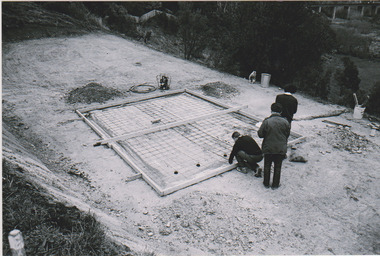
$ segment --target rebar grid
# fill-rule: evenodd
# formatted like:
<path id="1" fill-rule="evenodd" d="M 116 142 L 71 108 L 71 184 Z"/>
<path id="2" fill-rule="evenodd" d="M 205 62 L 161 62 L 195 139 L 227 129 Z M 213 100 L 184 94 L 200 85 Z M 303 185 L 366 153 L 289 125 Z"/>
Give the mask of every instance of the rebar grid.
<path id="1" fill-rule="evenodd" d="M 233 145 L 231 134 L 235 131 L 252 136 L 260 145 L 261 141 L 257 136 L 257 129 L 256 125 L 258 121 L 250 116 L 236 112 L 225 113 L 206 118 L 202 117 L 208 114 L 224 110 L 228 107 L 197 95 L 184 92 L 179 94 L 173 94 L 105 108 L 95 109 L 89 112 L 88 122 L 93 122 L 107 133 L 111 138 L 127 134 L 134 134 L 123 139 L 117 141 L 127 155 L 143 174 L 143 178 L 161 195 L 173 192 L 231 169 L 235 166 L 228 165 L 228 157 Z M 169 124 L 169 128 L 161 129 L 144 133 L 133 133 Z M 185 124 L 174 124 L 179 121 L 194 119 L 197 119 Z M 290 139 L 301 137 L 293 134 Z"/>

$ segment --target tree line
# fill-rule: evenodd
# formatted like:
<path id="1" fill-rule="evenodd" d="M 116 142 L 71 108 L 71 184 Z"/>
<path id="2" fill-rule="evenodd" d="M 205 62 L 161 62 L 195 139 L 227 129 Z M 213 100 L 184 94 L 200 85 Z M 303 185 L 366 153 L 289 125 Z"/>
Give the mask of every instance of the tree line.
<path id="1" fill-rule="evenodd" d="M 310 6 L 310 2 L 166 2 L 162 2 L 161 10 L 168 10 L 178 18 L 173 20 L 162 14 L 158 23 L 167 33 L 175 35 L 180 39 L 184 59 L 200 59 L 204 58 L 207 65 L 218 70 L 239 76 L 246 77 L 254 70 L 259 74 L 264 73 L 272 73 L 272 83 L 284 86 L 288 84 L 294 84 L 302 91 L 310 95 L 327 101 L 333 99 L 334 103 L 354 107 L 353 93 L 357 94 L 361 103 L 366 100 L 368 94 L 372 95 L 367 103 L 367 112 L 380 115 L 380 104 L 377 99 L 380 92 L 379 81 L 375 84 L 372 92 L 365 92 L 359 89 L 360 82 L 358 69 L 352 60 L 346 56 L 341 59 L 342 66 L 332 70 L 324 67 L 324 56 L 334 54 L 339 46 L 335 33 L 331 28 L 329 19 L 322 13 L 317 12 Z M 329 98 L 333 86 L 338 87 L 338 92 Z"/>

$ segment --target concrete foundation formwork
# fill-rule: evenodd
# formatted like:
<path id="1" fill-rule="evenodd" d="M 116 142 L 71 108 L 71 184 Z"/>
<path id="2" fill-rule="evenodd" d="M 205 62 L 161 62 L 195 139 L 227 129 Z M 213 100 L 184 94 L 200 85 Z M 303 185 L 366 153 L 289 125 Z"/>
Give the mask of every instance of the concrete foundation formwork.
<path id="1" fill-rule="evenodd" d="M 91 128 L 95 130 L 102 139 L 97 144 L 106 144 L 117 152 L 137 173 L 136 177 L 141 177 L 155 189 L 160 196 L 166 195 L 209 178 L 233 169 L 237 166 L 228 164 L 228 157 L 233 145 L 231 134 L 235 131 L 252 136 L 259 144 L 262 140 L 257 137 L 257 123 L 262 120 L 239 110 L 243 107 L 233 108 L 212 99 L 188 90 L 182 90 L 169 93 L 163 93 L 148 97 L 143 97 L 119 103 L 83 109 L 76 111 Z M 289 139 L 290 144 L 303 139 L 301 135 L 292 132 Z"/>

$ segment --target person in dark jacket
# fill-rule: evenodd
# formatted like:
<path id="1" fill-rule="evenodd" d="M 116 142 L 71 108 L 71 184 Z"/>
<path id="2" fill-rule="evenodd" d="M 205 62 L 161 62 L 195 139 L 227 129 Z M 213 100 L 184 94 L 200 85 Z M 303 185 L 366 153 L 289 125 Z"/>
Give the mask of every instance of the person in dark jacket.
<path id="1" fill-rule="evenodd" d="M 272 163 L 274 163 L 274 173 L 273 177 L 272 188 L 275 189 L 279 187 L 281 172 L 282 162 L 286 155 L 287 151 L 287 141 L 290 134 L 290 124 L 285 118 L 281 116 L 282 106 L 277 103 L 273 103 L 271 106 L 272 115 L 267 118 L 263 121 L 258 131 L 258 136 L 263 139 L 262 145 L 262 149 L 264 156 L 264 179 L 263 183 L 265 187 L 269 188 L 270 177 L 270 173 Z"/>
<path id="2" fill-rule="evenodd" d="M 298 106 L 298 102 L 297 100 L 292 94 L 296 93 L 297 89 L 296 86 L 290 85 L 284 88 L 285 93 L 277 95 L 276 98 L 275 102 L 281 104 L 282 106 L 282 111 L 281 116 L 285 117 L 288 121 L 290 125 L 291 123 L 294 115 L 297 111 Z"/>
<path id="3" fill-rule="evenodd" d="M 229 162 L 231 165 L 235 156 L 238 163 L 238 167 L 237 170 L 244 173 L 248 172 L 247 168 L 254 171 L 256 173 L 255 177 L 261 177 L 262 170 L 257 163 L 263 159 L 262 151 L 260 147 L 252 137 L 246 135 L 242 137 L 239 132 L 235 132 L 231 135 L 235 142 L 229 158 Z"/>

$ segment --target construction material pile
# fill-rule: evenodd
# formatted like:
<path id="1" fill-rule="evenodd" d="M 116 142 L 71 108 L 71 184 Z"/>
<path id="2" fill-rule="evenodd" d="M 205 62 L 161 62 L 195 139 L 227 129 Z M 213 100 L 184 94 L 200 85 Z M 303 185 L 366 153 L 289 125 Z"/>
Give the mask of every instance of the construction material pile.
<path id="1" fill-rule="evenodd" d="M 182 240 L 186 243 L 199 249 L 219 254 L 238 254 L 239 251 L 247 251 L 256 246 L 260 246 L 263 242 L 271 240 L 279 235 L 273 226 L 269 225 L 268 220 L 259 218 L 252 209 L 244 207 L 241 198 L 225 195 L 200 192 L 194 192 L 177 200 L 173 200 L 172 204 L 159 209 L 159 213 L 152 215 L 154 226 L 146 226 L 141 224 L 136 227 L 141 231 L 141 236 L 146 238 L 157 236 L 164 240 L 166 236 L 170 236 L 177 240 Z M 148 211 L 143 213 L 147 215 L 151 215 Z M 244 234 L 240 236 L 235 234 Z"/>
<path id="2" fill-rule="evenodd" d="M 345 127 L 339 126 L 335 128 L 332 128 L 330 132 L 328 134 L 328 142 L 335 148 L 348 151 L 355 154 L 360 154 L 364 151 L 368 151 L 368 146 L 370 146 L 371 142 L 364 137 L 366 136 L 361 136 L 351 131 L 350 127 Z"/>
<path id="3" fill-rule="evenodd" d="M 218 98 L 227 98 L 234 95 L 238 94 L 239 91 L 235 88 L 233 86 L 226 84 L 222 82 L 211 82 L 213 83 L 208 83 L 204 85 L 201 86 L 202 91 L 208 96 L 212 96 Z"/>
<path id="4" fill-rule="evenodd" d="M 91 82 L 93 83 L 90 83 L 85 86 L 74 89 L 70 91 L 66 97 L 66 101 L 71 104 L 76 103 L 85 103 L 89 104 L 95 102 L 99 103 L 103 103 L 113 98 L 122 96 L 122 93 L 115 89 L 111 88 L 104 87 L 103 85 L 97 83 Z"/>

